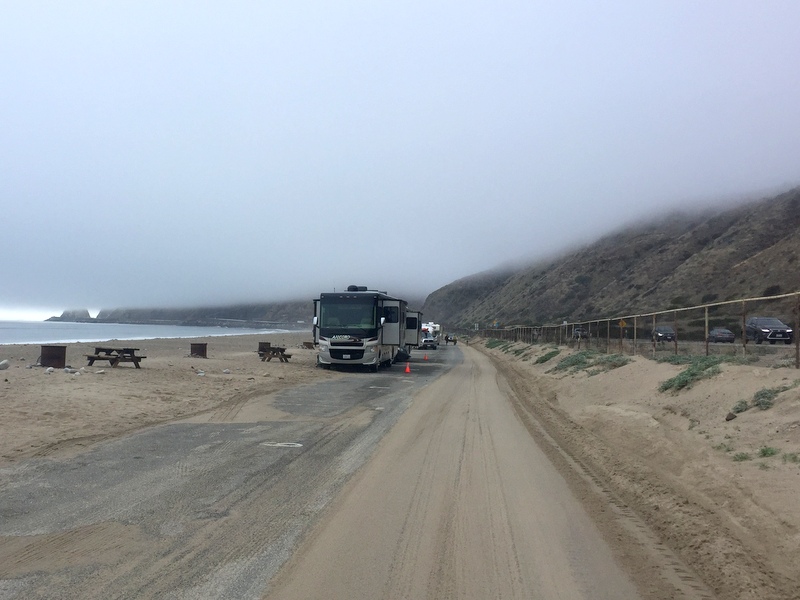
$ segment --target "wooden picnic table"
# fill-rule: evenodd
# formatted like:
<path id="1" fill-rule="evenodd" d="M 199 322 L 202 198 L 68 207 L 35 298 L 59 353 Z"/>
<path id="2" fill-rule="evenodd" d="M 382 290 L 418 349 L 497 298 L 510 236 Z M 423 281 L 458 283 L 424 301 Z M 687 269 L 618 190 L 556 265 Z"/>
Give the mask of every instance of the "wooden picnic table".
<path id="1" fill-rule="evenodd" d="M 288 362 L 288 360 L 292 355 L 286 353 L 286 347 L 271 346 L 269 347 L 265 347 L 257 351 L 263 363 L 265 361 L 269 362 L 272 358 L 277 357 L 282 362 Z"/>
<path id="2" fill-rule="evenodd" d="M 108 361 L 111 367 L 117 367 L 120 362 L 133 362 L 135 367 L 140 369 L 140 361 L 147 356 L 135 355 L 139 348 L 124 348 L 102 347 L 95 347 L 94 354 L 89 354 L 85 355 L 88 360 L 88 366 L 93 365 L 95 361 L 100 360 Z"/>

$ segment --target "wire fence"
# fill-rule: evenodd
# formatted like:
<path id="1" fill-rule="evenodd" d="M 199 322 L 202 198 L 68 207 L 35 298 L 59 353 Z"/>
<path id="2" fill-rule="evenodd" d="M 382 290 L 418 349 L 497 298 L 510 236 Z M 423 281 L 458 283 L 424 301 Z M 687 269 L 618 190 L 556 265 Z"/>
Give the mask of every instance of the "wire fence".
<path id="1" fill-rule="evenodd" d="M 654 357 L 668 353 L 681 354 L 724 354 L 765 357 L 775 366 L 793 366 L 800 370 L 800 291 L 778 295 L 722 301 L 681 308 L 672 308 L 648 313 L 632 314 L 583 321 L 527 327 L 521 326 L 483 329 L 476 332 L 486 337 L 529 343 L 548 343 L 573 346 L 577 348 L 593 348 L 607 353 L 648 354 Z"/>

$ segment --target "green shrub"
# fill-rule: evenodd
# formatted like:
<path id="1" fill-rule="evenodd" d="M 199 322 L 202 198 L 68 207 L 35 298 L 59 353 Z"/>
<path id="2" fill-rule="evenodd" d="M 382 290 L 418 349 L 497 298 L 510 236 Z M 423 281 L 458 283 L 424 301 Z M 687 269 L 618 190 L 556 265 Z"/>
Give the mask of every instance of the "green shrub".
<path id="1" fill-rule="evenodd" d="M 753 405 L 763 410 L 767 410 L 773 406 L 775 397 L 777 396 L 777 391 L 774 389 L 762 389 L 755 393 L 753 399 Z"/>
<path id="2" fill-rule="evenodd" d="M 770 447 L 761 447 L 758 452 L 759 457 L 769 457 L 777 455 L 780 451 L 778 449 Z"/>
<path id="3" fill-rule="evenodd" d="M 695 356 L 684 371 L 672 378 L 664 382 L 659 386 L 659 390 L 663 392 L 670 390 L 678 391 L 689 387 L 699 380 L 711 377 L 719 373 L 720 369 L 719 365 L 722 361 L 721 357 L 713 356 L 707 356 L 697 357 Z"/>
<path id="4" fill-rule="evenodd" d="M 782 392 L 797 386 L 797 381 L 792 386 L 782 386 L 774 388 L 765 388 L 756 392 L 753 397 L 753 405 L 763 410 L 767 410 L 773 406 L 775 398 Z"/>
<path id="5" fill-rule="evenodd" d="M 792 358 L 786 358 L 788 359 L 777 360 L 772 366 L 773 369 L 786 368 L 795 368 L 795 360 Z"/>
<path id="6" fill-rule="evenodd" d="M 542 364 L 550 360 L 559 354 L 560 350 L 555 349 L 539 357 L 535 360 L 535 364 Z"/>
<path id="7" fill-rule="evenodd" d="M 658 357 L 656 362 L 662 362 L 670 364 L 677 365 L 691 364 L 697 357 L 690 355 L 682 355 L 670 354 L 670 355 Z"/>
<path id="8" fill-rule="evenodd" d="M 800 463 L 800 454 L 796 453 L 785 453 L 781 456 L 784 463 Z"/>
<path id="9" fill-rule="evenodd" d="M 557 371 L 562 371 L 571 369 L 574 370 L 579 370 L 590 366 L 590 356 L 598 353 L 596 351 L 586 350 L 568 356 L 562 359 L 552 370 Z"/>
<path id="10" fill-rule="evenodd" d="M 631 358 L 620 354 L 611 354 L 609 355 L 600 355 L 594 363 L 595 367 L 605 368 L 605 370 L 609 370 L 624 366 L 630 363 Z"/>
<path id="11" fill-rule="evenodd" d="M 504 352 L 508 352 L 510 348 L 514 343 L 506 340 L 496 339 L 491 339 L 486 341 L 486 347 L 490 349 L 498 349 Z"/>
<path id="12" fill-rule="evenodd" d="M 740 413 L 745 412 L 749 407 L 749 403 L 745 400 L 741 400 L 735 404 L 731 411 L 734 413 Z"/>
<path id="13" fill-rule="evenodd" d="M 571 370 L 573 371 L 586 370 L 590 376 L 617 368 L 625 365 L 629 363 L 630 359 L 623 355 L 615 354 L 609 355 L 593 350 L 588 349 L 565 357 L 554 367 L 547 372 Z"/>
<path id="14" fill-rule="evenodd" d="M 734 461 L 739 462 L 747 461 L 752 459 L 751 455 L 749 453 L 741 452 L 734 455 L 733 458 Z"/>
<path id="15" fill-rule="evenodd" d="M 736 356 L 729 356 L 723 355 L 710 357 L 687 354 L 678 355 L 672 354 L 660 356 L 655 359 L 658 362 L 662 362 L 677 365 L 692 364 L 701 359 L 712 359 L 722 363 L 727 363 L 743 365 L 751 364 L 759 361 L 758 356 L 748 355 L 744 357 Z"/>

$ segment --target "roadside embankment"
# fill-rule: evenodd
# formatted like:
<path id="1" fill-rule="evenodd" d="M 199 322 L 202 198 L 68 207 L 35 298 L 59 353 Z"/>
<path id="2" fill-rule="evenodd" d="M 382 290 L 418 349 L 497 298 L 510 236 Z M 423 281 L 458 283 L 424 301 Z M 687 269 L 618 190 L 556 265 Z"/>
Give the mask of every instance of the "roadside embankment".
<path id="1" fill-rule="evenodd" d="M 603 482 L 613 494 L 639 515 L 665 544 L 691 565 L 721 599 L 795 599 L 800 585 L 800 389 L 800 372 L 790 368 L 769 368 L 756 363 L 704 362 L 698 357 L 685 359 L 685 365 L 659 362 L 646 358 L 582 352 L 551 346 L 472 339 L 469 344 L 491 356 L 508 381 L 516 397 L 521 418 L 534 418 L 561 448 Z"/>

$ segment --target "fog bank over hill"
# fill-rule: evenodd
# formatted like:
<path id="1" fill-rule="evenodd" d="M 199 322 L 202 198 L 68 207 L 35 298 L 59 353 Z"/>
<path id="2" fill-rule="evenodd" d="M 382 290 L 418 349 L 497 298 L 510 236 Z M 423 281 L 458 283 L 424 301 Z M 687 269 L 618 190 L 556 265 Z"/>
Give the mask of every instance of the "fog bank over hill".
<path id="1" fill-rule="evenodd" d="M 664 214 L 649 221 L 639 221 L 584 246 L 534 260 L 506 261 L 501 267 L 459 279 L 431 293 L 427 298 L 399 289 L 385 289 L 390 295 L 407 299 L 411 308 L 422 309 L 424 321 L 432 320 L 454 328 L 489 327 L 493 325 L 527 325 L 591 319 L 660 310 L 756 296 L 768 296 L 800 290 L 800 187 L 768 198 L 737 204 L 731 208 L 708 208 Z M 97 321 L 127 323 L 222 324 L 250 326 L 260 323 L 279 323 L 310 327 L 313 309 L 310 297 L 279 302 L 259 302 L 211 307 L 101 309 Z M 55 320 L 86 320 L 86 310 L 67 311 Z M 349 283 L 374 288 L 371 281 L 346 281 L 336 287 L 343 290 Z"/>
<path id="2" fill-rule="evenodd" d="M 582 320 L 696 305 L 701 303 L 791 292 L 800 289 L 800 187 L 773 197 L 737 205 L 729 209 L 707 209 L 693 213 L 676 213 L 633 225 L 559 257 L 516 268 L 505 268 L 469 276 L 442 287 L 429 295 L 423 308 L 426 317 L 454 327 L 505 325 L 525 325 Z"/>

